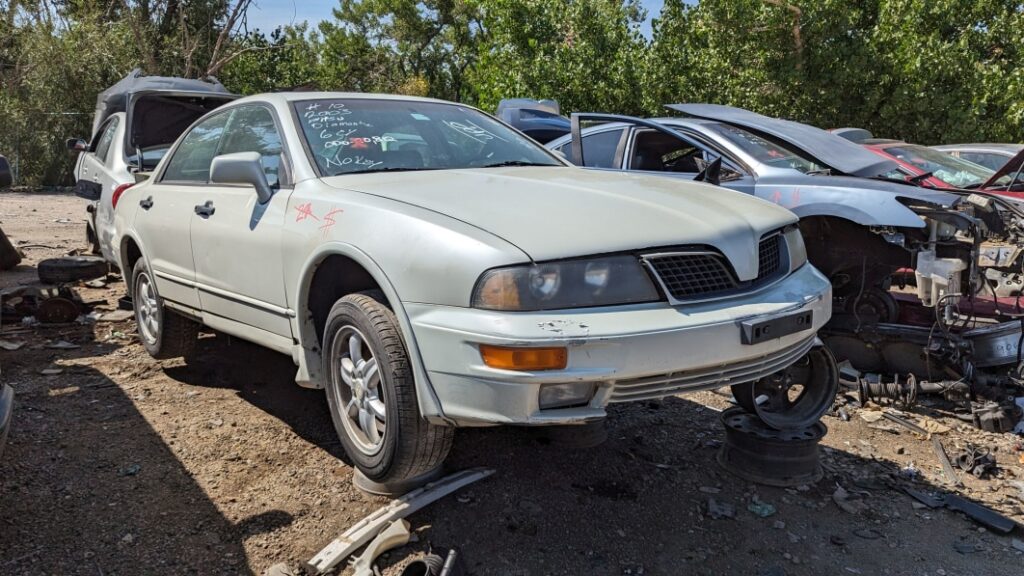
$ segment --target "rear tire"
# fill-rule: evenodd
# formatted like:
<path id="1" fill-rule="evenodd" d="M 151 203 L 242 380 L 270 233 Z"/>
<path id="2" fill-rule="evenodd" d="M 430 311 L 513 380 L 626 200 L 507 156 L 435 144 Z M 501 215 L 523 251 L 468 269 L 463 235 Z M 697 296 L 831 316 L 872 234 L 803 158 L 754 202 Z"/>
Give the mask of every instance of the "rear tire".
<path id="1" fill-rule="evenodd" d="M 143 258 L 138 258 L 132 273 L 132 288 L 133 302 L 140 340 L 149 354 L 155 359 L 168 359 L 182 357 L 187 359 L 193 357 L 199 334 L 199 324 L 166 308 L 162 299 L 157 292 L 155 284 Z"/>
<path id="2" fill-rule="evenodd" d="M 450 450 L 454 433 L 451 427 L 433 425 L 425 420 L 419 412 L 413 372 L 395 315 L 384 303 L 384 296 L 378 290 L 347 295 L 336 302 L 329 313 L 324 331 L 322 353 L 326 393 L 335 428 L 345 450 L 352 462 L 368 479 L 381 484 L 393 483 L 423 475 L 439 467 Z"/>

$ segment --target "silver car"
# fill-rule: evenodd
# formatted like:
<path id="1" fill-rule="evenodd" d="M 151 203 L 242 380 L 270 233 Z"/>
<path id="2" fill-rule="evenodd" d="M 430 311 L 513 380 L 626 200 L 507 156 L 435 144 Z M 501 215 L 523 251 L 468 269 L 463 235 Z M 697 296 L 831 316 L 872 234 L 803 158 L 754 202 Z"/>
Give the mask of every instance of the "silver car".
<path id="1" fill-rule="evenodd" d="M 754 383 L 822 350 L 814 334 L 830 318 L 831 286 L 808 262 L 794 214 L 784 208 L 718 187 L 631 174 L 603 174 L 576 168 L 494 118 L 468 106 L 414 97 L 334 93 L 282 93 L 246 97 L 203 117 L 182 136 L 147 181 L 127 189 L 116 211 L 122 269 L 129 272 L 142 344 L 157 358 L 191 354 L 201 324 L 291 355 L 300 385 L 324 389 L 344 450 L 368 479 L 382 483 L 417 477 L 436 469 L 448 452 L 455 426 L 580 424 L 605 418 L 607 405 L 732 384 L 752 404 Z M 796 382 L 810 392 L 790 396 L 774 379 L 775 403 L 759 388 L 757 409 L 783 417 L 830 405 L 835 383 Z"/>

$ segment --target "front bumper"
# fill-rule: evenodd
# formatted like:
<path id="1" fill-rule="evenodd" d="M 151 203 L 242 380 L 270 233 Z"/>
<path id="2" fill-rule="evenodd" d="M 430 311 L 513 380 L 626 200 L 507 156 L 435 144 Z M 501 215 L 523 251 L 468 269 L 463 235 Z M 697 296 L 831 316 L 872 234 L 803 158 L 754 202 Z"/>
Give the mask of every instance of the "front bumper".
<path id="1" fill-rule="evenodd" d="M 505 313 L 466 308 L 413 303 L 404 303 L 431 384 L 442 408 L 444 420 L 460 426 L 507 424 L 547 425 L 580 423 L 604 417 L 608 402 L 642 400 L 755 380 L 794 363 L 816 343 L 816 331 L 828 321 L 831 313 L 831 287 L 827 279 L 810 265 L 806 265 L 766 290 L 725 300 L 675 307 L 662 303 L 535 313 Z M 479 344 L 511 346 L 567 346 L 569 362 L 564 370 L 525 372 L 491 368 L 482 362 Z M 742 345 L 740 322 L 754 318 L 769 318 L 799 311 L 813 311 L 813 326 L 800 332 L 752 345 Z M 539 400 L 541 384 L 593 382 L 595 393 L 585 406 L 541 410 Z"/>
<path id="2" fill-rule="evenodd" d="M 2 455 L 10 427 L 12 417 L 14 393 L 13 388 L 7 385 L 0 385 L 0 455 Z"/>

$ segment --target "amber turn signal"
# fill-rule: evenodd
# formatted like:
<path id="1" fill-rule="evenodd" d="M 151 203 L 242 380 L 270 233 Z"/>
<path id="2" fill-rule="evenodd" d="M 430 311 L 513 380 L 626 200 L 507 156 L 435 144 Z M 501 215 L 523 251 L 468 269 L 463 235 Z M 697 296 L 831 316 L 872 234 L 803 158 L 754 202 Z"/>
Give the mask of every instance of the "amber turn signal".
<path id="1" fill-rule="evenodd" d="M 480 350 L 484 363 L 489 367 L 502 369 L 526 371 L 549 370 L 559 370 L 567 367 L 567 349 L 563 347 L 547 347 L 543 348 L 531 347 L 506 347 L 480 344 Z"/>

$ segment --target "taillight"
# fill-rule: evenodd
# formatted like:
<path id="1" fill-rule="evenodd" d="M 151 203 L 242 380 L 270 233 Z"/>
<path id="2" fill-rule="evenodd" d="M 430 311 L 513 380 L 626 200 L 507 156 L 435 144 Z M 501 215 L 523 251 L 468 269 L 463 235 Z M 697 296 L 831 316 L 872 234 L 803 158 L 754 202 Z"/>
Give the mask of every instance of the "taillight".
<path id="1" fill-rule="evenodd" d="M 112 207 L 116 209 L 116 207 L 121 196 L 125 191 L 135 184 L 129 183 L 125 183 L 127 184 L 122 184 L 116 187 L 111 197 Z"/>

